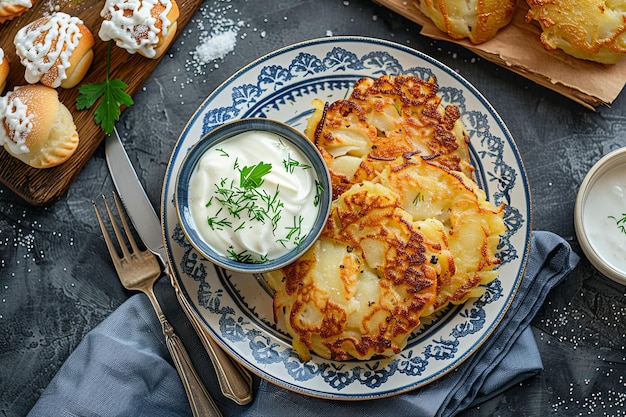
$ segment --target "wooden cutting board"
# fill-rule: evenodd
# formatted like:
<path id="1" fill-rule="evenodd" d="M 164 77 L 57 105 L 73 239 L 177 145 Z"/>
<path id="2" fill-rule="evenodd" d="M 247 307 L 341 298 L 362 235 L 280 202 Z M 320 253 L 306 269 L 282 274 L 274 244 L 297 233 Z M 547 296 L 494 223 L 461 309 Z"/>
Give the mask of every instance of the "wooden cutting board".
<path id="1" fill-rule="evenodd" d="M 24 77 L 24 68 L 16 55 L 13 40 L 17 32 L 25 25 L 43 16 L 59 11 L 81 18 L 85 24 L 92 32 L 96 42 L 94 48 L 94 60 L 88 74 L 77 87 L 67 90 L 58 88 L 60 99 L 73 115 L 80 139 L 77 150 L 69 160 L 56 167 L 45 169 L 32 168 L 13 157 L 0 147 L 0 181 L 25 200 L 34 205 L 44 205 L 54 202 L 64 195 L 72 182 L 100 144 L 105 135 L 99 126 L 94 123 L 93 117 L 96 105 L 86 110 L 77 110 L 75 104 L 79 86 L 86 83 L 104 81 L 106 72 L 107 42 L 102 41 L 98 36 L 101 19 L 100 14 L 105 0 L 35 0 L 33 7 L 19 18 L 0 24 L 0 44 L 10 64 L 10 71 L 6 89 L 2 94 L 12 90 L 14 86 L 26 84 Z M 119 78 L 129 85 L 127 92 L 133 97 L 156 66 L 159 60 L 148 59 L 137 54 L 132 55 L 115 45 L 112 49 L 111 64 L 111 78 Z M 177 0 L 180 11 L 178 22 L 177 35 L 181 32 L 201 4 L 203 0 Z"/>

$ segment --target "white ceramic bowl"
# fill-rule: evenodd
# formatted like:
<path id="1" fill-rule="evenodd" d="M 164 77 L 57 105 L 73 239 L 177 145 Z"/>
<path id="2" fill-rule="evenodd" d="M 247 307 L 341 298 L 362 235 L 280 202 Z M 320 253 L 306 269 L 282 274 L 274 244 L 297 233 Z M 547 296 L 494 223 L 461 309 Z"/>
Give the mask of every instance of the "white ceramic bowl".
<path id="1" fill-rule="evenodd" d="M 582 249 L 589 260 L 603 275 L 626 286 L 626 147 L 611 152 L 599 160 L 589 171 L 581 184 L 577 197 L 575 207 L 575 227 L 577 236 Z"/>
<path id="2" fill-rule="evenodd" d="M 182 163 L 177 176 L 175 202 L 179 223 L 188 241 L 206 259 L 226 269 L 245 273 L 258 274 L 283 267 L 301 256 L 315 241 L 324 227 L 330 210 L 332 191 L 329 172 L 321 155 L 314 144 L 298 131 L 284 123 L 264 118 L 248 118 L 228 122 L 212 130 L 189 149 Z M 285 206 L 295 207 L 295 214 L 285 214 L 288 210 L 282 210 L 279 214 L 275 211 L 251 215 L 246 205 L 252 200 L 245 197 L 244 202 L 233 208 L 230 193 L 227 201 L 223 196 L 228 192 L 261 189 L 261 185 L 246 183 L 249 188 L 241 185 L 247 168 L 267 164 L 275 177 L 281 176 L 290 180 L 294 174 L 294 168 L 287 168 L 288 162 L 299 164 L 296 169 L 307 170 L 306 179 L 298 183 L 279 183 L 263 195 L 285 196 L 289 193 L 298 194 L 299 202 L 303 201 L 304 195 L 308 204 L 291 204 L 289 200 L 283 199 Z M 288 232 L 297 221 L 305 225 L 301 236 L 296 239 Z M 199 165 L 204 170 L 201 182 L 191 180 Z M 202 158 L 206 155 L 212 159 L 212 168 L 207 170 Z M 300 164 L 291 160 L 291 155 L 298 155 L 304 162 Z M 265 250 L 269 247 L 270 255 L 259 255 L 258 248 Z M 206 190 L 219 183 L 214 190 L 199 193 L 193 190 Z M 259 207 L 270 203 L 258 197 Z M 259 148 L 263 137 L 268 146 Z M 271 183 L 263 179 L 256 182 Z M 305 184 L 310 188 L 305 190 Z"/>

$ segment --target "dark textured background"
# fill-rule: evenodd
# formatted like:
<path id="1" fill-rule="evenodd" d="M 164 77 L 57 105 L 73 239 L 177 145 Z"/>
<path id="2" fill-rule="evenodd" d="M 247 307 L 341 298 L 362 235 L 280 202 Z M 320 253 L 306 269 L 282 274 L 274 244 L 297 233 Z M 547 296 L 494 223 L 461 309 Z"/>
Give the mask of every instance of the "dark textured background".
<path id="1" fill-rule="evenodd" d="M 435 41 L 419 36 L 419 26 L 367 0 L 320 0 L 224 1 L 210 0 L 204 4 L 135 98 L 135 105 L 125 111 L 118 127 L 129 154 L 153 204 L 158 211 L 162 180 L 172 148 L 186 121 L 209 93 L 240 67 L 274 49 L 302 40 L 331 35 L 361 35 L 383 38 L 416 48 L 455 69 L 481 91 L 505 121 L 516 140 L 528 172 L 533 201 L 533 229 L 550 230 L 564 237 L 581 256 L 573 225 L 573 209 L 578 187 L 589 168 L 603 155 L 616 148 L 626 146 L 626 101 L 623 93 L 611 106 L 591 111 L 449 43 Z M 33 208 L 0 185 L 0 416 L 25 416 L 54 374 L 82 337 L 129 296 L 117 279 L 99 231 L 90 199 L 113 190 L 101 146 L 70 188 L 66 196 L 49 207 Z M 546 371 L 467 413 L 463 416 L 525 416 L 624 415 L 626 407 L 626 289 L 601 276 L 583 257 L 577 269 L 552 293 L 533 324 Z M 191 54 L 207 31 L 222 29 L 229 19 L 236 24 L 241 21 L 236 46 L 225 58 L 200 67 Z"/>

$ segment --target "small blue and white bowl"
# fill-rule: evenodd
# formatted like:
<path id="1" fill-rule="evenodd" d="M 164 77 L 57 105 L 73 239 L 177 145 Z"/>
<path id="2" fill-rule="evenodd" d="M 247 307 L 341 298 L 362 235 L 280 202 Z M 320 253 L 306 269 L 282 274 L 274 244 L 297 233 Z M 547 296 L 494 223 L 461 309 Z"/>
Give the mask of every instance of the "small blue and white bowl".
<path id="1" fill-rule="evenodd" d="M 278 269 L 294 261 L 308 250 L 322 232 L 329 214 L 332 197 L 332 187 L 329 172 L 322 156 L 314 144 L 299 131 L 279 121 L 261 118 L 248 118 L 231 121 L 212 130 L 191 147 L 181 164 L 176 181 L 175 204 L 180 225 L 188 241 L 206 259 L 226 269 L 245 273 L 258 274 Z M 253 193 L 254 209 L 262 213 L 257 216 L 248 213 L 248 192 Z M 281 201 L 283 208 L 277 208 L 276 201 Z M 264 171 L 262 166 L 271 167 Z"/>

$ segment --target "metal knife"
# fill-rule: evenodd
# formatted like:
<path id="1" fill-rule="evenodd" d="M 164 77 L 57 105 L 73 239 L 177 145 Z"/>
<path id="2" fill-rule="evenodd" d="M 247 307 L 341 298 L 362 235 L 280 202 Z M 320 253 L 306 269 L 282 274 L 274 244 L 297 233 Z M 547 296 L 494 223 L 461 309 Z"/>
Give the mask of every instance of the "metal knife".
<path id="1" fill-rule="evenodd" d="M 167 257 L 164 247 L 161 224 L 139 180 L 115 127 L 113 132 L 105 138 L 105 156 L 114 184 L 134 227 L 148 249 L 158 257 L 166 273 L 171 278 Z M 224 396 L 241 405 L 249 403 L 252 399 L 252 378 L 249 372 L 239 364 L 234 361 L 215 341 L 210 333 L 200 325 L 200 320 L 182 295 L 174 280 L 170 279 L 175 287 L 178 300 L 208 353 L 216 372 L 221 390 Z"/>

